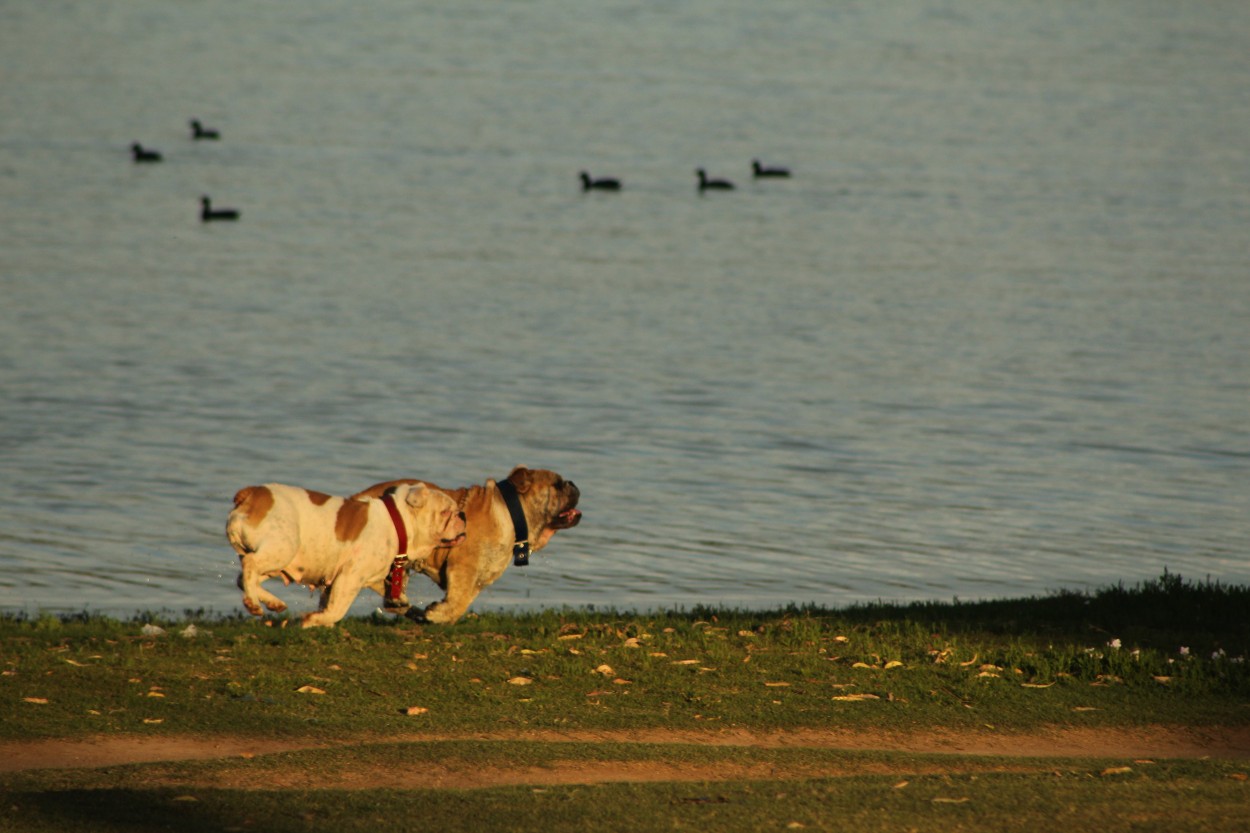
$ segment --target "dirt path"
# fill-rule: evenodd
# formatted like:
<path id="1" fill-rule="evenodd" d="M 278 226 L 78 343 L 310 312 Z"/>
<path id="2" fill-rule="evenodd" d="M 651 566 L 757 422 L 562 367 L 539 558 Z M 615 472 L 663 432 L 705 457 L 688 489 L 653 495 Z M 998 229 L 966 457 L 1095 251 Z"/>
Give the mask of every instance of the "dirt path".
<path id="1" fill-rule="evenodd" d="M 949 754 L 950 760 L 801 767 L 782 769 L 756 764 L 721 764 L 703 767 L 652 761 L 556 761 L 544 767 L 468 767 L 427 760 L 421 764 L 325 774 L 290 766 L 256 784 L 255 768 L 224 768 L 203 786 L 226 788 L 279 787 L 357 789 L 386 787 L 467 789 L 518 784 L 537 786 L 618 781 L 714 781 L 753 778 L 833 777 L 857 774 L 912 774 L 993 771 L 1033 771 L 1050 765 L 1031 759 L 1060 758 L 1115 759 L 1134 761 L 1173 758 L 1217 758 L 1250 762 L 1250 727 L 1203 729 L 1149 727 L 1137 729 L 1056 729 L 1019 733 L 940 730 L 885 734 L 835 730 L 759 733 L 742 730 L 718 732 L 629 731 L 531 732 L 479 734 L 413 734 L 402 737 L 368 737 L 322 742 L 311 740 L 278 741 L 234 737 L 164 736 L 158 737 L 104 736 L 75 741 L 0 742 L 0 773 L 37 769 L 95 769 L 123 764 L 211 760 L 244 760 L 273 753 L 307 749 L 348 747 L 367 743 L 448 740 L 678 744 L 697 744 L 722 747 L 797 748 Z M 149 774 L 155 785 L 163 780 L 159 772 Z M 962 756 L 984 756 L 974 761 Z"/>

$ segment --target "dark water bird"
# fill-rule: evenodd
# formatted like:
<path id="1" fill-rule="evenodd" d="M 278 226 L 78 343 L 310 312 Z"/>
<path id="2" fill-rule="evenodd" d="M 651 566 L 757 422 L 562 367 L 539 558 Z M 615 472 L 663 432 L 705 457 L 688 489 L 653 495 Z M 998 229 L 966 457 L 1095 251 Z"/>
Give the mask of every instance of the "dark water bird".
<path id="1" fill-rule="evenodd" d="M 133 142 L 131 146 L 134 163 L 152 163 L 161 162 L 163 158 L 161 153 L 155 150 L 145 148 L 137 142 Z"/>
<path id="2" fill-rule="evenodd" d="M 192 138 L 195 140 L 216 140 L 220 139 L 220 133 L 215 129 L 205 128 L 198 119 L 191 119 L 190 124 L 192 132 Z"/>
<path id="3" fill-rule="evenodd" d="M 708 179 L 704 169 L 700 168 L 696 172 L 699 180 L 698 187 L 699 191 L 710 190 L 733 190 L 735 186 L 732 182 L 722 179 Z"/>
<path id="4" fill-rule="evenodd" d="M 619 179 L 613 178 L 592 178 L 587 172 L 583 171 L 580 174 L 583 191 L 595 190 L 614 191 L 619 191 L 621 188 L 621 183 Z"/>
<path id="5" fill-rule="evenodd" d="M 202 206 L 201 211 L 201 222 L 224 221 L 233 221 L 238 220 L 240 216 L 240 211 L 233 209 L 213 209 L 209 196 L 201 196 L 201 202 Z"/>
<path id="6" fill-rule="evenodd" d="M 788 168 L 783 167 L 763 166 L 757 159 L 752 161 L 753 176 L 757 178 L 788 178 L 792 175 Z"/>

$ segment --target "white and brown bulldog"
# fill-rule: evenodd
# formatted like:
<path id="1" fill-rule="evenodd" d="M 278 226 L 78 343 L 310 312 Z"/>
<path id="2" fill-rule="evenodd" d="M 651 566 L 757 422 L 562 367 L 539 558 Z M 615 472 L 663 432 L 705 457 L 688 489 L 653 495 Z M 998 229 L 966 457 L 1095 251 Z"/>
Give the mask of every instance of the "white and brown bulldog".
<path id="1" fill-rule="evenodd" d="M 468 517 L 465 543 L 455 548 L 437 546 L 429 558 L 411 565 L 437 583 L 445 592 L 445 599 L 426 607 L 423 618 L 429 622 L 454 623 L 463 615 L 480 591 L 500 578 L 510 563 L 525 564 L 529 554 L 545 547 L 557 530 L 574 527 L 580 522 L 582 513 L 576 507 L 581 494 L 575 484 L 548 470 L 516 467 L 504 481 L 487 480 L 485 484 L 456 489 L 439 489 L 435 484 L 417 480 L 397 480 L 377 484 L 353 496 L 358 499 L 378 496 L 398 485 L 423 484 L 449 495 Z"/>
<path id="2" fill-rule="evenodd" d="M 263 588 L 260 582 L 272 577 L 323 588 L 320 610 L 304 615 L 302 626 L 332 626 L 343 617 L 362 588 L 368 587 L 385 596 L 386 580 L 397 559 L 406 556 L 407 564 L 420 564 L 429 559 L 436 548 L 449 549 L 465 541 L 465 517 L 451 497 L 421 484 L 397 484 L 393 492 L 364 499 L 336 497 L 298 487 L 274 483 L 243 488 L 236 494 L 226 527 L 227 537 L 241 559 L 239 582 L 245 608 L 254 615 L 262 615 L 261 603 L 274 612 L 286 610 L 286 604 Z"/>

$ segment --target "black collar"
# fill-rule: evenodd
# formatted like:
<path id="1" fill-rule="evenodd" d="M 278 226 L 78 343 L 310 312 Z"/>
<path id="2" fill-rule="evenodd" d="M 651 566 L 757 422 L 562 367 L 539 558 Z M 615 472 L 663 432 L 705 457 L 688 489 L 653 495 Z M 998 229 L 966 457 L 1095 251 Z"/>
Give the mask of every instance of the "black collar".
<path id="1" fill-rule="evenodd" d="M 530 548 L 528 524 L 521 506 L 516 488 L 509 480 L 496 482 L 497 488 L 507 507 L 510 514 L 514 529 L 515 542 L 513 546 L 513 564 L 519 567 L 526 566 L 529 562 Z"/>

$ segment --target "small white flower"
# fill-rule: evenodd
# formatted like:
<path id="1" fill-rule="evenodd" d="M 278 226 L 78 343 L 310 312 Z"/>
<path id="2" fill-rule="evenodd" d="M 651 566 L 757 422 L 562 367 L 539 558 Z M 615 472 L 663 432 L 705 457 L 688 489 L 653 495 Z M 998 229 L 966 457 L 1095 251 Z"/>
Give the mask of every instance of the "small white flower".
<path id="1" fill-rule="evenodd" d="M 1116 650 L 1120 649 L 1122 644 L 1120 638 L 1113 638 L 1108 644 L 1109 647 Z"/>
<path id="2" fill-rule="evenodd" d="M 1187 656 L 1191 653 L 1189 647 L 1185 646 L 1181 646 L 1179 649 L 1179 654 L 1182 656 Z"/>
<path id="3" fill-rule="evenodd" d="M 1218 660 L 1223 659 L 1226 655 L 1225 649 L 1220 649 L 1212 653 L 1211 658 L 1213 660 Z"/>

